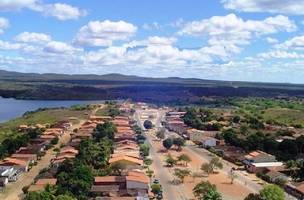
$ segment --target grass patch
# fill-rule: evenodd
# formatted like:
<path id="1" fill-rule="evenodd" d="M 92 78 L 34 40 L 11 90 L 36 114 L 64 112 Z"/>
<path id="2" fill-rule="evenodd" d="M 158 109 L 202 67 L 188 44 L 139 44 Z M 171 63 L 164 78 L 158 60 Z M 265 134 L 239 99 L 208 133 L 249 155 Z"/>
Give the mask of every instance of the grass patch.
<path id="1" fill-rule="evenodd" d="M 271 108 L 266 110 L 265 111 L 263 115 L 262 115 L 265 120 L 273 120 L 278 123 L 281 124 L 291 126 L 291 125 L 300 124 L 303 126 L 304 126 L 304 112 L 300 110 L 289 109 L 285 108 Z"/>
<path id="2" fill-rule="evenodd" d="M 14 119 L 11 120 L 4 123 L 0 123 L 0 142 L 4 140 L 5 138 L 9 137 L 13 137 L 18 134 L 17 130 L 19 126 L 23 124 L 28 125 L 45 124 L 49 124 L 51 125 L 59 121 L 66 120 L 67 120 L 71 117 L 76 117 L 79 119 L 86 119 L 87 117 L 86 112 L 88 112 L 87 110 L 83 110 L 79 111 L 80 110 L 64 109 L 46 109 L 48 110 L 44 110 L 35 112 L 31 112 L 21 117 Z"/>

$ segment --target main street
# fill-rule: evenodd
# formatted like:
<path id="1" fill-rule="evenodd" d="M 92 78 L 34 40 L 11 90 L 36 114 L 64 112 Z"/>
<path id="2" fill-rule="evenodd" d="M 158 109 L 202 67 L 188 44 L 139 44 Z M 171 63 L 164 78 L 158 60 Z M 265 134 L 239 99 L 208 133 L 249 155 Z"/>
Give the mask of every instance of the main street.
<path id="1" fill-rule="evenodd" d="M 159 181 L 163 188 L 163 194 L 164 200 L 190 200 L 187 197 L 184 187 L 181 185 L 175 185 L 171 183 L 174 178 L 170 172 L 168 168 L 164 167 L 164 164 L 160 157 L 161 155 L 157 151 L 153 145 L 153 140 L 154 138 L 148 133 L 149 134 L 145 134 L 147 138 L 147 144 L 149 145 L 150 149 L 150 155 L 153 161 L 152 165 L 152 169 L 153 169 L 155 174 L 155 178 Z M 156 129 L 161 128 L 161 120 L 164 112 L 160 112 L 155 119 L 156 121 L 153 120 L 155 125 Z M 139 126 L 144 130 L 143 124 L 143 120 L 139 117 L 141 116 L 140 110 L 137 110 L 134 116 L 135 116 L 135 120 L 137 121 Z M 154 131 L 156 130 L 151 130 Z"/>

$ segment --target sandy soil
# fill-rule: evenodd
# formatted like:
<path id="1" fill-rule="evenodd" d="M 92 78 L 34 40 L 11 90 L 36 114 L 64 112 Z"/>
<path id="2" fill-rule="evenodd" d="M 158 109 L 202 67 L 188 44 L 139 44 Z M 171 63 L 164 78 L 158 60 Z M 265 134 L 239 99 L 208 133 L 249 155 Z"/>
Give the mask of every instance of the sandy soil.
<path id="1" fill-rule="evenodd" d="M 244 186 L 236 182 L 233 184 L 230 183 L 230 180 L 226 174 L 220 172 L 216 174 L 209 175 L 209 177 L 199 178 L 194 179 L 191 177 L 187 177 L 183 185 L 185 186 L 187 193 L 187 197 L 191 199 L 193 198 L 192 190 L 196 184 L 203 180 L 207 182 L 207 180 L 216 185 L 218 190 L 223 196 L 223 200 L 243 200 L 251 191 Z M 196 172 L 200 171 L 200 166 L 207 161 L 203 159 L 203 158 L 192 153 L 185 147 L 181 152 L 178 152 L 173 149 L 168 152 L 175 157 L 182 154 L 186 154 L 190 157 L 192 161 L 188 165 L 187 167 L 178 165 L 178 167 L 189 168 L 192 172 Z M 162 142 L 157 141 L 153 141 L 153 146 L 161 152 L 165 150 L 162 146 Z M 162 160 L 164 160 L 167 153 L 161 154 Z M 174 169 L 169 170 L 173 173 Z"/>

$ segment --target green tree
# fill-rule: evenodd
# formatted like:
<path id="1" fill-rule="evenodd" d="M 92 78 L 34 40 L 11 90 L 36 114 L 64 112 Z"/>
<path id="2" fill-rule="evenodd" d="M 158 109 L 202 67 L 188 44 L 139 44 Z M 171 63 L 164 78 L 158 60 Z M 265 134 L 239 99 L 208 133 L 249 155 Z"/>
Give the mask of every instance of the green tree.
<path id="1" fill-rule="evenodd" d="M 172 147 L 173 143 L 173 139 L 172 138 L 168 138 L 163 141 L 163 146 L 168 150 Z"/>
<path id="2" fill-rule="evenodd" d="M 67 169 L 63 168 L 60 168 L 65 170 L 59 172 L 57 176 L 58 194 L 72 194 L 79 199 L 87 199 L 90 190 L 94 180 L 94 177 L 92 171 L 90 167 L 82 164 L 80 163 L 74 163 L 71 170 L 69 166 Z"/>
<path id="3" fill-rule="evenodd" d="M 191 162 L 191 158 L 186 154 L 181 154 L 183 155 L 178 156 L 178 161 L 184 162 L 184 165 L 187 166 L 189 162 L 190 163 Z"/>
<path id="4" fill-rule="evenodd" d="M 259 194 L 255 194 L 251 193 L 243 200 L 263 200 Z"/>
<path id="5" fill-rule="evenodd" d="M 77 199 L 68 195 L 60 195 L 56 197 L 55 200 L 77 200 Z"/>
<path id="6" fill-rule="evenodd" d="M 268 185 L 266 186 L 260 191 L 260 195 L 262 199 L 269 200 L 284 200 L 285 198 L 285 194 L 284 192 L 279 186 L 275 185 Z"/>
<path id="7" fill-rule="evenodd" d="M 202 181 L 195 186 L 193 190 L 194 196 L 199 200 L 220 200 L 222 199 L 221 195 L 217 192 L 216 187 L 216 186 L 212 184 L 208 181 Z"/>
<path id="8" fill-rule="evenodd" d="M 146 159 L 144 159 L 144 165 L 149 166 L 153 163 L 153 160 L 148 158 Z"/>
<path id="9" fill-rule="evenodd" d="M 222 200 L 222 197 L 219 192 L 214 189 L 209 189 L 204 196 L 203 200 Z"/>
<path id="10" fill-rule="evenodd" d="M 168 154 L 166 160 L 167 166 L 169 167 L 173 167 L 177 162 L 178 161 L 174 159 L 171 154 Z"/>
<path id="11" fill-rule="evenodd" d="M 149 156 L 150 148 L 147 144 L 143 144 L 141 145 L 140 146 L 140 151 L 144 157 Z"/>
<path id="12" fill-rule="evenodd" d="M 94 138 L 98 141 L 102 140 L 103 139 L 107 138 L 111 140 L 114 140 L 114 136 L 116 131 L 116 127 L 113 123 L 109 122 L 105 122 L 104 124 L 98 124 L 95 129 L 93 133 Z"/>
<path id="13" fill-rule="evenodd" d="M 234 116 L 232 120 L 234 124 L 235 123 L 239 123 L 241 119 L 240 116 L 236 115 L 237 116 Z"/>
<path id="14" fill-rule="evenodd" d="M 208 163 L 203 163 L 201 166 L 201 170 L 207 174 L 208 176 L 211 172 L 212 174 L 212 169 L 210 164 Z"/>
<path id="15" fill-rule="evenodd" d="M 174 138 L 173 140 L 173 144 L 177 146 L 178 147 L 178 151 L 181 151 L 182 150 L 182 146 L 186 145 L 185 144 L 185 140 L 182 138 Z"/>
<path id="16" fill-rule="evenodd" d="M 154 171 L 149 169 L 146 171 L 147 176 L 151 179 L 154 174 Z"/>
<path id="17" fill-rule="evenodd" d="M 84 163 L 91 166 L 95 169 L 105 168 L 108 164 L 108 161 L 110 157 L 112 150 L 112 143 L 109 139 L 105 139 L 99 142 L 96 142 L 90 139 L 82 141 L 79 147 L 79 154 L 77 155 L 77 159 L 83 163 Z"/>
<path id="18" fill-rule="evenodd" d="M 149 120 L 145 120 L 143 125 L 145 125 L 143 126 L 147 129 L 152 129 L 153 127 L 153 125 L 151 121 Z"/>
<path id="19" fill-rule="evenodd" d="M 218 169 L 222 169 L 223 167 L 223 165 L 219 157 L 215 157 L 208 163 L 206 163 L 202 164 L 201 169 L 208 174 L 214 173 L 214 170 Z"/>
<path id="20" fill-rule="evenodd" d="M 174 170 L 174 176 L 178 177 L 180 179 L 181 183 L 185 183 L 184 182 L 185 177 L 189 176 L 191 173 L 191 171 L 186 169 L 178 169 L 178 168 Z"/>

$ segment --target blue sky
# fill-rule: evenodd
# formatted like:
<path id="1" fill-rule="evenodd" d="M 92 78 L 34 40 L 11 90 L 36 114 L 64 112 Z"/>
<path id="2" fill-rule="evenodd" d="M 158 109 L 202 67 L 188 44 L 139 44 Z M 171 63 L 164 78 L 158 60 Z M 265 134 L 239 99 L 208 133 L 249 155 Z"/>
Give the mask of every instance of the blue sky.
<path id="1" fill-rule="evenodd" d="M 80 74 L 93 74 L 119 73 L 143 76 L 162 77 L 178 76 L 220 80 L 249 81 L 304 83 L 304 36 L 303 32 L 304 20 L 304 0 L 287 0 L 283 1 L 271 0 L 184 0 L 173 1 L 155 0 L 115 0 L 107 1 L 93 0 L 87 1 L 73 0 L 0 0 L 0 69 L 24 72 Z"/>

